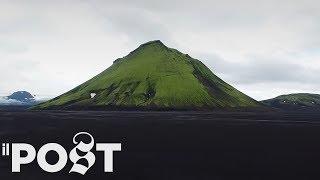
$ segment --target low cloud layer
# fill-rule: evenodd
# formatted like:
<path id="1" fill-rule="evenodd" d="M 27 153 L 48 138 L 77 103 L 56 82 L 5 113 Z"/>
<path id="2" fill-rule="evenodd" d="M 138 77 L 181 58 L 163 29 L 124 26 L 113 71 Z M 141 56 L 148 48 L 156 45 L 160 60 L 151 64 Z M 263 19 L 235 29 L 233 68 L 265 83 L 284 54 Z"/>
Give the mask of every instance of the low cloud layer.
<path id="1" fill-rule="evenodd" d="M 0 95 L 4 96 L 18 90 L 27 90 L 42 97 L 52 97 L 60 94 L 72 88 L 97 74 L 111 65 L 113 60 L 126 55 L 140 44 L 150 40 L 159 39 L 166 44 L 203 61 L 219 76 L 247 94 L 257 99 L 263 99 L 287 93 L 300 92 L 320 93 L 320 61 L 320 26 L 318 22 L 320 18 L 320 2 L 313 0 L 285 0 L 281 1 L 271 0 L 227 0 L 223 1 L 213 0 L 187 1 L 177 0 L 149 1 L 145 0 L 135 1 L 72 0 L 68 1 L 60 0 L 53 1 L 33 0 L 28 1 L 18 0 L 0 0 Z"/>
<path id="2" fill-rule="evenodd" d="M 0 105 L 23 105 L 23 103 L 19 101 L 12 99 L 8 99 L 5 97 L 0 97 Z"/>

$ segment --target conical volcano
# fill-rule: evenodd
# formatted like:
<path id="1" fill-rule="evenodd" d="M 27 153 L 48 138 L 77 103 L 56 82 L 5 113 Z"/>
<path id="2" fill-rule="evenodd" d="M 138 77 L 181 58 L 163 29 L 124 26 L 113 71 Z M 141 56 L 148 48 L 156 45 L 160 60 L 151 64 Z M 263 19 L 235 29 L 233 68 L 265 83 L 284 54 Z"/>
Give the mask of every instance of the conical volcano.
<path id="1" fill-rule="evenodd" d="M 237 90 L 216 76 L 200 61 L 192 58 L 188 55 L 171 48 L 166 47 L 161 41 L 152 41 L 141 45 L 135 50 L 124 57 L 114 61 L 113 65 L 98 75 L 70 91 L 47 102 L 41 104 L 35 107 L 37 109 L 70 109 L 77 108 L 88 109 L 92 108 L 109 109 L 195 109 L 193 110 L 206 109 L 236 107 L 253 107 L 261 105 L 258 102 Z"/>

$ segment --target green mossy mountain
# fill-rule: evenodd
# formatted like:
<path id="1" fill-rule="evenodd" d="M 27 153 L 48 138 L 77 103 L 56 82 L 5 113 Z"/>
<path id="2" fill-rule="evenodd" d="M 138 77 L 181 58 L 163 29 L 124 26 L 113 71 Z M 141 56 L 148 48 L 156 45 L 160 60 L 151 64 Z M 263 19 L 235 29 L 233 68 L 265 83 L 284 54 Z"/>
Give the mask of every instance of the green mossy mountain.
<path id="1" fill-rule="evenodd" d="M 293 94 L 283 95 L 270 99 L 262 101 L 261 102 L 266 105 L 271 107 L 280 108 L 320 108 L 320 96 L 319 94 L 299 93 L 295 93 L 297 94 Z"/>
<path id="2" fill-rule="evenodd" d="M 113 108 L 154 109 L 206 109 L 236 107 L 253 107 L 260 106 L 260 103 L 249 97 L 231 86 L 212 73 L 201 61 L 192 58 L 188 55 L 171 48 L 166 47 L 161 41 L 152 41 L 141 45 L 135 50 L 125 57 L 115 60 L 112 66 L 107 69 L 93 78 L 66 93 L 59 96 L 47 102 L 35 106 L 34 109 L 63 109 L 71 108 L 100 108 L 104 109 Z"/>

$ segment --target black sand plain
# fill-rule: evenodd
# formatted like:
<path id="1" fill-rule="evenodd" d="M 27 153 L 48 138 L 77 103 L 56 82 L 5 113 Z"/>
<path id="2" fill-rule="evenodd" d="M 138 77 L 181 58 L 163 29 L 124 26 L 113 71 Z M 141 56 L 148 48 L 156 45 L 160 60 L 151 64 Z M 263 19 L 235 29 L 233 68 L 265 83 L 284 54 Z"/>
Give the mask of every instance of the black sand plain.
<path id="1" fill-rule="evenodd" d="M 145 180 L 166 180 L 172 179 L 176 180 L 201 179 L 219 180 L 228 179 L 316 179 L 320 179 L 320 111 L 282 111 L 278 110 L 262 111 L 248 111 L 174 112 L 103 111 L 25 111 L 18 108 L 12 110 L 0 110 L 0 142 L 23 142 L 33 144 L 37 149 L 46 143 L 55 142 L 64 146 L 68 152 L 73 148 L 72 138 L 77 132 L 84 131 L 91 133 L 97 142 L 122 142 L 122 151 L 114 153 L 114 173 L 103 173 L 103 156 L 102 152 L 96 153 L 97 161 L 85 176 L 68 173 L 72 165 L 71 160 L 61 172 L 51 174 L 42 171 L 36 162 L 21 167 L 22 172 L 17 174 L 11 173 L 10 158 L 0 157 L 0 180 L 23 179 L 37 180 L 54 179 L 92 179 Z M 49 153 L 47 157 L 49 161 L 55 162 L 56 157 L 55 153 Z"/>

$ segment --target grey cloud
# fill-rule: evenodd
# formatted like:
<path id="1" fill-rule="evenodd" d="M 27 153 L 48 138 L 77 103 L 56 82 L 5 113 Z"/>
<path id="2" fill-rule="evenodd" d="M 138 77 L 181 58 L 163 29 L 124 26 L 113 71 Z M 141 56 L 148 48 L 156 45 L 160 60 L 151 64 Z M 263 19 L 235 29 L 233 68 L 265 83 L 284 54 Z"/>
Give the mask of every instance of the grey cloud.
<path id="1" fill-rule="evenodd" d="M 320 75 L 318 72 L 320 71 L 320 67 L 315 69 L 306 68 L 298 64 L 287 62 L 283 60 L 279 59 L 272 59 L 264 57 L 251 57 L 248 61 L 238 62 L 233 62 L 227 61 L 220 57 L 216 55 L 205 55 L 200 55 L 201 59 L 203 59 L 213 71 L 222 76 L 233 83 L 238 84 L 245 84 L 266 83 L 270 83 L 281 82 L 286 83 L 290 82 L 295 83 L 309 83 L 320 84 Z"/>
<path id="2" fill-rule="evenodd" d="M 110 31 L 121 34 L 125 35 L 130 38 L 131 41 L 134 42 L 144 43 L 144 42 L 156 39 L 160 39 L 164 41 L 168 42 L 173 40 L 170 33 L 171 29 L 166 27 L 166 24 L 159 18 L 159 14 L 155 13 L 150 9 L 146 9 L 139 7 L 134 6 L 131 2 L 124 4 L 120 2 L 104 2 L 105 7 L 97 4 L 91 4 L 95 12 L 101 19 L 104 23 L 103 27 L 106 31 Z"/>
<path id="3" fill-rule="evenodd" d="M 10 42 L 1 41 L 0 39 L 0 53 L 19 53 L 26 52 L 27 50 L 27 46 L 25 45 L 18 44 L 8 41 Z"/>

